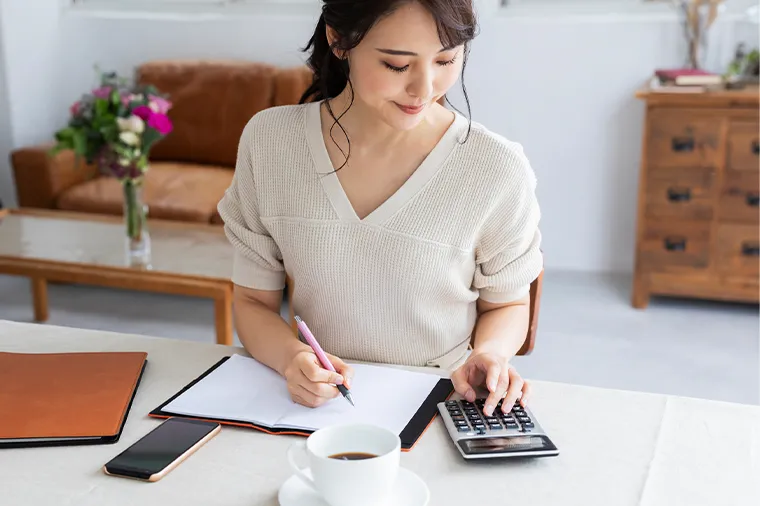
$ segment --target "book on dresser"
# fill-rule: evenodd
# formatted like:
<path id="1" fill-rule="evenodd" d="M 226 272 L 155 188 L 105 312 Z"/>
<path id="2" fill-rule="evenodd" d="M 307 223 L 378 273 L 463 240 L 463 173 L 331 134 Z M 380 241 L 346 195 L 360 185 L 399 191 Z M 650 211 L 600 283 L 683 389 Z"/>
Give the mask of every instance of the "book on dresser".
<path id="1" fill-rule="evenodd" d="M 651 296 L 677 296 L 754 303 L 758 303 L 760 246 L 758 224 L 760 169 L 758 134 L 760 129 L 758 86 L 753 86 L 738 90 L 717 89 L 698 94 L 652 92 L 649 88 L 639 91 L 636 96 L 643 101 L 646 111 L 639 178 L 635 262 L 632 304 L 638 308 L 646 308 Z"/>

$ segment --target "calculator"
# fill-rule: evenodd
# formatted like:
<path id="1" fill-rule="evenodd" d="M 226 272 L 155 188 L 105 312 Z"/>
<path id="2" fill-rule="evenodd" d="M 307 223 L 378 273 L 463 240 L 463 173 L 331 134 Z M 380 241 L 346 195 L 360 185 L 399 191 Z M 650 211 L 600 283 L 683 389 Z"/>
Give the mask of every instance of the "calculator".
<path id="1" fill-rule="evenodd" d="M 440 402 L 437 406 L 447 430 L 456 448 L 465 459 L 475 459 L 559 456 L 559 450 L 550 439 L 529 409 L 516 403 L 510 413 L 503 413 L 501 409 L 503 400 L 499 402 L 491 417 L 484 415 L 483 409 L 486 398 L 482 397 L 472 402 L 463 399 Z"/>

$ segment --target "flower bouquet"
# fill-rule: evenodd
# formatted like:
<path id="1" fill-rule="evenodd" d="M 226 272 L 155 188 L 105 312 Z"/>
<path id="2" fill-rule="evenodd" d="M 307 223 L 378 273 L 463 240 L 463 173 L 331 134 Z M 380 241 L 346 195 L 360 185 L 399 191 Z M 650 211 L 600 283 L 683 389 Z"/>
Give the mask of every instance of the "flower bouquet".
<path id="1" fill-rule="evenodd" d="M 78 163 L 83 158 L 90 164 L 96 164 L 102 174 L 118 179 L 122 185 L 124 197 L 124 217 L 127 235 L 127 253 L 131 264 L 150 264 L 150 240 L 147 228 L 147 209 L 142 200 L 142 192 L 144 177 L 149 167 L 149 151 L 154 144 L 172 131 L 172 124 L 167 114 L 172 105 L 153 85 L 136 85 L 112 72 L 100 73 L 100 85 L 83 96 L 70 107 L 70 118 L 66 127 L 55 133 L 56 143 L 51 153 L 66 149 L 73 150 Z"/>

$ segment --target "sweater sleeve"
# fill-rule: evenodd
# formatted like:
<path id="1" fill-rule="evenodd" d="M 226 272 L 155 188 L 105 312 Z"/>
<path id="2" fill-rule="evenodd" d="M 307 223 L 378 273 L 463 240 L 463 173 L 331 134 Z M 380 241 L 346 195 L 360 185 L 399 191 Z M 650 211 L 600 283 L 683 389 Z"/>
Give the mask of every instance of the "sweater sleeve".
<path id="1" fill-rule="evenodd" d="M 474 286 L 479 292 L 480 299 L 494 303 L 505 303 L 520 299 L 529 293 L 530 285 L 538 276 L 543 268 L 543 255 L 541 251 L 541 233 L 539 229 L 540 211 L 535 192 L 536 178 L 529 163 L 520 150 L 510 156 L 508 162 L 510 167 L 503 191 L 498 197 L 484 225 L 476 250 L 476 269 L 474 279 Z"/>
<path id="2" fill-rule="evenodd" d="M 234 254 L 232 280 L 235 284 L 250 288 L 262 290 L 279 290 L 285 287 L 285 271 L 280 249 L 260 219 L 257 189 L 255 184 L 252 154 L 252 128 L 253 122 L 249 122 L 245 127 L 238 146 L 237 160 L 233 179 L 217 207 L 219 213 L 224 223 L 225 234 L 234 248 Z"/>

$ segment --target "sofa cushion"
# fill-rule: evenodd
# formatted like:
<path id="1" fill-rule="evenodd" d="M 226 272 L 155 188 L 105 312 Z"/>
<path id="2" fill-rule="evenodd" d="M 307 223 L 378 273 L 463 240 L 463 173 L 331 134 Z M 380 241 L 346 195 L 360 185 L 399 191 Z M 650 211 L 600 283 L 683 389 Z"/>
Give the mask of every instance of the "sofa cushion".
<path id="1" fill-rule="evenodd" d="M 244 127 L 255 113 L 272 106 L 274 96 L 276 67 L 268 64 L 244 61 L 210 60 L 162 60 L 147 62 L 139 66 L 136 73 L 136 81 L 141 84 L 152 84 L 162 93 L 166 93 L 173 106 L 168 113 L 173 123 L 173 131 L 155 145 L 151 151 L 151 160 L 176 161 L 234 167 L 238 143 Z"/>
<path id="2" fill-rule="evenodd" d="M 307 66 L 299 66 L 297 67 L 283 68 L 278 70 L 275 77 L 275 91 L 273 101 L 273 106 L 298 104 L 303 94 L 311 84 L 314 74 Z"/>
<path id="3" fill-rule="evenodd" d="M 231 183 L 235 171 L 221 167 L 174 163 L 154 162 L 145 176 L 143 198 L 149 209 L 149 218 L 210 223 L 213 216 L 217 214 L 216 207 Z M 123 195 L 120 183 L 112 177 L 101 176 L 77 185 L 63 192 L 58 198 L 57 207 L 64 210 L 116 215 L 121 215 L 123 211 Z"/>

